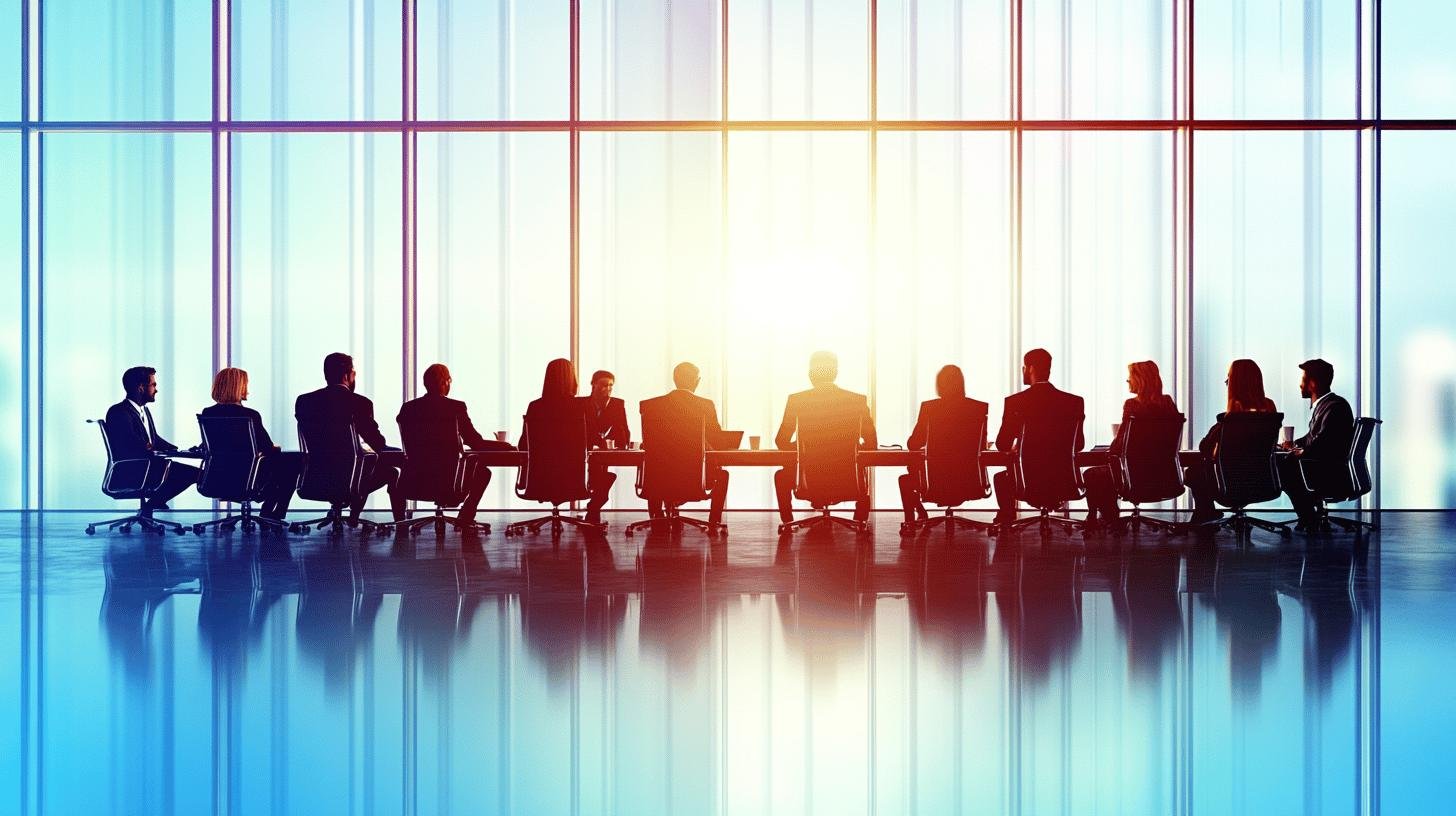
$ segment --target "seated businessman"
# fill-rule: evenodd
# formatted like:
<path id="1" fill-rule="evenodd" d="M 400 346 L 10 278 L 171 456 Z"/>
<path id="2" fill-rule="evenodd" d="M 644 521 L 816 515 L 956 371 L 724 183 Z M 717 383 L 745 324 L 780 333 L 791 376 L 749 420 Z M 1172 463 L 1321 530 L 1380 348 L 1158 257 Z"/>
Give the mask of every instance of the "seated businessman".
<path id="1" fill-rule="evenodd" d="M 876 430 L 864 395 L 842 389 L 835 384 L 838 372 L 838 357 L 829 351 L 817 351 L 811 355 L 808 375 L 812 388 L 789 395 L 784 416 L 774 442 L 780 450 L 797 450 L 798 440 L 804 429 L 824 430 L 839 429 L 856 437 L 860 449 L 874 449 L 877 445 Z M 792 496 L 797 477 L 795 468 L 782 468 L 775 473 L 774 480 L 780 518 L 785 524 L 792 521 Z M 854 515 L 856 521 L 868 521 L 870 506 L 867 479 L 860 477 L 861 494 L 856 500 Z"/>
<path id="2" fill-rule="evenodd" d="M 165 454 L 178 452 L 178 447 L 159 435 L 148 405 L 156 401 L 158 390 L 155 367 L 137 366 L 123 372 L 122 383 L 126 394 L 124 399 L 108 408 L 105 420 L 108 440 L 113 458 L 117 460 L 129 459 L 164 458 Z M 167 510 L 169 501 L 198 481 L 201 471 L 195 466 L 172 461 L 166 471 L 166 478 L 154 486 L 151 497 L 142 503 L 140 515 L 149 518 L 155 510 Z M 153 474 L 160 474 L 163 468 L 153 468 Z"/>
<path id="3" fill-rule="evenodd" d="M 694 394 L 701 380 L 699 367 L 689 362 L 677 364 L 673 372 L 674 390 L 662 396 L 642 401 L 641 411 L 645 418 L 650 414 L 664 419 L 668 432 L 689 430 L 694 434 L 701 432 L 707 448 L 711 449 L 713 441 L 721 432 L 714 401 Z M 706 476 L 710 500 L 709 522 L 714 525 L 721 522 L 729 480 L 729 473 L 721 467 L 709 467 Z M 665 514 L 662 502 L 649 502 L 649 514 L 655 518 Z M 650 444 L 645 438 L 647 427 L 644 419 L 644 445 Z"/>

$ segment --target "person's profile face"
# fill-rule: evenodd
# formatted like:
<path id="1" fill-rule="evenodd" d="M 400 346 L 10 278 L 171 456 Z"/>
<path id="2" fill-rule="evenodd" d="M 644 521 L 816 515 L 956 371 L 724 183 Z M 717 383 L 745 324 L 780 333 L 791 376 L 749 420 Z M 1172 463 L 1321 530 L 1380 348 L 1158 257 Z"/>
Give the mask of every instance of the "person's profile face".
<path id="1" fill-rule="evenodd" d="M 448 396 L 451 390 L 452 378 L 447 376 L 440 381 L 439 388 L 439 392 L 441 396 Z"/>
<path id="2" fill-rule="evenodd" d="M 611 397 L 614 385 L 614 378 L 608 377 L 603 377 L 594 381 L 592 385 L 592 396 L 597 399 L 601 400 L 605 400 Z"/>
<path id="3" fill-rule="evenodd" d="M 145 404 L 154 402 L 158 391 L 158 387 L 155 375 L 150 375 L 146 383 L 138 387 L 135 393 L 136 401 L 141 404 Z"/>
<path id="4" fill-rule="evenodd" d="M 1316 388 L 1308 373 L 1302 371 L 1299 386 L 1300 394 L 1302 398 L 1309 399 L 1314 397 Z"/>
<path id="5" fill-rule="evenodd" d="M 1034 383 L 1033 372 L 1031 366 L 1023 363 L 1022 372 L 1022 378 L 1023 384 L 1028 386 Z"/>
<path id="6" fill-rule="evenodd" d="M 357 382 L 357 371 L 351 368 L 351 369 L 345 380 L 344 384 L 351 392 L 355 391 Z"/>

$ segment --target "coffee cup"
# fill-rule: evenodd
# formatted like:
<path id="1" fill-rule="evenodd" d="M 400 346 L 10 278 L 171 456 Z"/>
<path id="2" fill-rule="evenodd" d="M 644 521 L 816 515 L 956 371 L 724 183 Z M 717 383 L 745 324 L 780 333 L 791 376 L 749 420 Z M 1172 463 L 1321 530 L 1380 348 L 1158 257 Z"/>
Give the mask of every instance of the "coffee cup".
<path id="1" fill-rule="evenodd" d="M 748 439 L 750 449 L 755 451 L 760 449 L 761 441 L 761 437 L 758 435 L 751 435 Z"/>
<path id="2" fill-rule="evenodd" d="M 495 440 L 502 443 L 508 443 L 508 432 L 503 430 L 494 431 Z"/>
<path id="3" fill-rule="evenodd" d="M 1294 426 L 1281 426 L 1281 443 L 1287 446 L 1293 444 L 1294 434 Z"/>
<path id="4" fill-rule="evenodd" d="M 610 438 L 604 439 L 605 445 L 606 450 L 617 450 L 617 444 L 616 440 Z"/>
<path id="5" fill-rule="evenodd" d="M 636 450 L 638 446 L 638 443 L 634 441 L 628 441 L 625 446 L 625 450 Z"/>

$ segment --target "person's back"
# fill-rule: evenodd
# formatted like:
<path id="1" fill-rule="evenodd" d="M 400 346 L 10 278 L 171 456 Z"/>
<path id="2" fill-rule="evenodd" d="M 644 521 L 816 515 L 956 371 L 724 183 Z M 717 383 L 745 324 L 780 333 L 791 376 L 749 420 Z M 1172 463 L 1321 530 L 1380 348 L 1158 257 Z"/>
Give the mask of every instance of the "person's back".
<path id="1" fill-rule="evenodd" d="M 798 450 L 805 437 L 811 442 L 821 442 L 837 450 L 842 441 L 847 448 L 874 449 L 877 444 L 875 428 L 866 396 L 837 387 L 835 381 L 838 371 L 837 357 L 828 352 L 817 352 L 811 356 L 809 378 L 814 387 L 790 395 L 786 402 L 785 412 L 775 439 L 776 446 L 782 450 Z M 791 494 L 798 476 L 787 468 L 774 474 L 781 520 L 787 522 L 792 521 Z M 855 518 L 860 522 L 868 518 L 869 504 L 867 489 L 862 489 L 856 505 Z M 800 472 L 806 468 L 806 462 L 801 460 L 798 466 Z"/>
<path id="2" fill-rule="evenodd" d="M 357 379 L 352 357 L 342 353 L 331 353 L 324 360 L 325 387 L 298 396 L 294 404 L 300 435 L 308 445 L 308 467 L 310 471 L 321 466 L 333 469 L 352 461 L 354 441 L 348 434 L 349 425 L 353 426 L 354 433 L 377 452 L 392 450 L 375 420 L 372 401 L 354 391 Z M 405 502 L 394 491 L 398 478 L 398 469 L 375 459 L 359 481 L 359 494 L 351 502 L 351 518 L 358 518 L 368 494 L 382 487 L 388 487 L 395 521 L 404 519 Z"/>
<path id="3" fill-rule="evenodd" d="M 1052 360 L 1051 354 L 1043 349 L 1034 349 L 1024 354 L 1022 378 L 1026 388 L 1005 398 L 1001 423 L 995 442 L 996 449 L 1009 452 L 1014 449 L 1028 423 L 1063 421 L 1074 424 L 1075 431 L 1072 441 L 1072 454 L 1085 448 L 1083 425 L 1085 409 L 1082 397 L 1062 391 L 1050 383 Z M 995 523 L 1001 524 L 1014 520 L 1018 496 L 1012 471 L 1008 469 L 995 474 L 993 482 L 999 509 Z"/>
<path id="4" fill-rule="evenodd" d="M 972 398 L 963 396 L 930 399 L 921 403 L 915 426 L 907 442 L 908 450 L 923 450 L 926 446 L 928 430 L 953 419 L 957 421 L 979 418 L 984 429 L 989 412 L 989 403 Z M 981 439 L 983 449 L 985 440 Z"/>

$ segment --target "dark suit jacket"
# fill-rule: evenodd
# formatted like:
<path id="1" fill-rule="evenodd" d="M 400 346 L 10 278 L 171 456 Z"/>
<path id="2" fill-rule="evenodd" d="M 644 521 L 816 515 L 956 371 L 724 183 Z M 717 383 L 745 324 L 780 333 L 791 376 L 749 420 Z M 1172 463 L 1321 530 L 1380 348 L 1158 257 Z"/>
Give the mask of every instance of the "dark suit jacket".
<path id="1" fill-rule="evenodd" d="M 847 428 L 857 427 L 861 449 L 874 449 L 877 445 L 876 431 L 868 407 L 867 398 L 863 395 L 841 389 L 837 385 L 827 384 L 792 394 L 788 397 L 782 422 L 774 441 L 780 450 L 795 450 L 796 431 L 801 421 L 842 425 Z"/>
<path id="2" fill-rule="evenodd" d="M 108 435 L 113 457 L 118 460 L 147 458 L 155 453 L 178 451 L 177 446 L 164 439 L 157 433 L 154 421 L 144 424 L 128 399 L 124 400 L 109 407 L 105 417 Z M 151 418 L 150 409 L 144 406 L 147 417 Z"/>
<path id="3" fill-rule="evenodd" d="M 226 404 L 218 403 L 213 405 L 205 407 L 200 413 L 203 417 L 241 417 L 249 419 L 253 428 L 254 437 L 259 451 L 263 453 L 273 452 L 274 444 L 262 423 L 260 413 L 253 409 L 237 404 Z"/>
<path id="4" fill-rule="evenodd" d="M 1221 436 L 1221 424 L 1227 416 L 1227 412 L 1221 412 L 1216 415 L 1215 422 L 1209 429 L 1199 444 L 1198 448 L 1203 457 L 1205 462 L 1211 462 Z M 1270 412 L 1274 412 L 1273 403 L 1269 400 Z"/>
<path id="5" fill-rule="evenodd" d="M 1074 416 L 1078 418 L 1075 449 L 1080 452 L 1085 446 L 1082 421 L 1086 416 L 1082 397 L 1058 390 L 1047 381 L 1029 386 L 1020 392 L 1007 396 L 1005 401 L 1001 425 L 996 438 L 997 450 L 1011 451 L 1026 419 L 1050 416 Z"/>
<path id="6" fill-rule="evenodd" d="M 295 402 L 295 417 L 301 423 L 315 423 L 326 427 L 330 425 L 342 425 L 352 422 L 359 437 L 376 451 L 387 450 L 389 446 L 374 417 L 372 401 L 340 385 L 330 385 L 312 392 L 300 395 Z"/>
<path id="7" fill-rule="evenodd" d="M 915 425 L 907 442 L 907 447 L 911 450 L 923 450 L 926 446 L 929 427 L 938 423 L 948 409 L 956 407 L 955 403 L 962 400 L 938 398 L 922 402 Z M 982 419 L 982 437 L 980 444 L 983 450 L 986 446 L 986 420 L 989 408 L 987 403 L 969 398 L 963 398 L 964 402 L 970 403 L 972 412 Z"/>
<path id="8" fill-rule="evenodd" d="M 711 449 L 714 435 L 721 431 L 714 402 L 682 389 L 676 389 L 665 395 L 642 401 L 640 409 L 644 415 L 654 409 L 663 410 L 673 426 L 689 427 L 702 422 L 706 448 Z"/>
<path id="9" fill-rule="evenodd" d="M 1309 432 L 1295 441 L 1295 446 L 1304 449 L 1300 459 L 1308 466 L 1312 464 L 1343 464 L 1347 459 L 1354 435 L 1354 416 L 1349 403 L 1343 398 L 1330 392 L 1318 402 L 1310 420 Z"/>
<path id="10" fill-rule="evenodd" d="M 569 398 L 539 398 L 529 403 L 526 418 L 536 418 L 541 421 L 562 422 L 575 422 L 577 417 L 582 417 L 585 421 L 586 409 L 585 402 L 580 398 L 573 397 Z M 526 451 L 529 447 L 528 424 L 523 426 L 518 448 Z M 537 427 L 537 434 L 550 433 L 552 428 Z M 570 408 L 560 402 L 564 399 L 570 399 Z M 588 446 L 590 447 L 591 439 L 588 431 Z"/>
<path id="11" fill-rule="evenodd" d="M 586 418 L 589 445 L 594 448 L 603 447 L 605 439 L 610 439 L 616 442 L 618 448 L 624 448 L 631 438 L 623 399 L 612 397 L 599 413 L 589 396 L 579 398 Z"/>
<path id="12" fill-rule="evenodd" d="M 402 436 L 412 439 L 425 439 L 428 446 L 437 436 L 442 443 L 441 447 L 454 447 L 448 435 L 454 431 L 471 450 L 482 450 L 490 447 L 485 439 L 474 427 L 469 417 L 466 403 L 440 395 L 427 394 L 403 404 L 397 417 Z"/>
<path id="13" fill-rule="evenodd" d="M 1135 396 L 1125 400 L 1122 415 L 1123 420 L 1122 425 L 1126 426 L 1128 418 L 1137 417 L 1151 418 L 1176 416 L 1179 412 L 1175 402 L 1165 393 L 1161 398 L 1147 401 Z M 1125 447 L 1125 430 L 1120 430 L 1118 435 L 1109 446 L 1109 454 L 1114 456 L 1122 453 Z"/>

